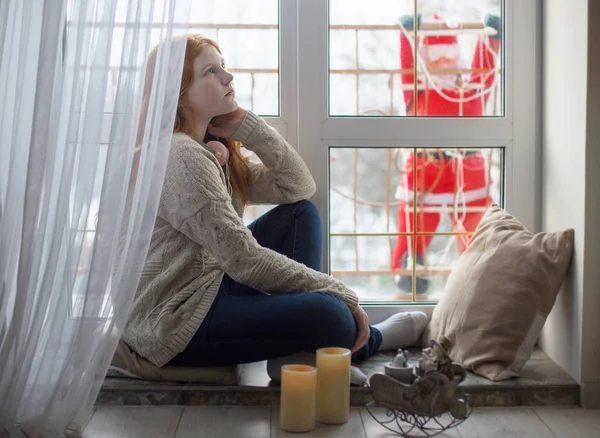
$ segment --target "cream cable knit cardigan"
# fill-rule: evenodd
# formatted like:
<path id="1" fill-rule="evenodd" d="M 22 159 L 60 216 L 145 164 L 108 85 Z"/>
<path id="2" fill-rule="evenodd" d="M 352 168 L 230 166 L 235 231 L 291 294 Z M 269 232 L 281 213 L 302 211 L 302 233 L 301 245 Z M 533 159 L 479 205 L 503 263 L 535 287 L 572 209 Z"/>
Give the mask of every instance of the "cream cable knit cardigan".
<path id="1" fill-rule="evenodd" d="M 201 143 L 184 134 L 174 134 L 160 200 L 159 209 L 141 279 L 135 296 L 131 313 L 123 334 L 123 340 L 137 353 L 159 367 L 163 366 L 184 349 L 202 323 L 214 300 L 225 272 L 234 280 L 270 294 L 324 291 L 338 295 L 353 312 L 359 302 L 356 294 L 331 276 L 315 271 L 276 252 L 259 245 L 243 222 L 243 207 L 239 196 L 228 194 L 226 177 L 213 154 Z M 249 202 L 260 204 L 286 204 L 310 198 L 316 190 L 314 181 L 307 167 L 295 150 L 272 128 L 252 112 L 248 112 L 244 121 L 232 139 L 241 141 L 247 149 L 255 152 L 263 164 L 251 164 L 253 181 Z"/>

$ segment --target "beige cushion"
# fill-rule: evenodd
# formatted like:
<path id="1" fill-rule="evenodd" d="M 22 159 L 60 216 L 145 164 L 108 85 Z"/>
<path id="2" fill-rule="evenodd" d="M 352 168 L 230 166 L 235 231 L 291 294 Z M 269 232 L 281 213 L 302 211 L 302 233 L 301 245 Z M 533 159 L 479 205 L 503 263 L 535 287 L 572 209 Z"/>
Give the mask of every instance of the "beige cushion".
<path id="1" fill-rule="evenodd" d="M 429 339 L 438 339 L 445 335 L 452 343 L 450 354 L 452 360 L 480 375 L 494 381 L 498 381 L 518 376 L 525 362 L 530 358 L 533 348 L 547 317 L 551 310 L 569 266 L 572 255 L 574 242 L 574 231 L 570 229 L 564 231 L 532 234 L 512 215 L 494 205 L 489 208 L 476 229 L 467 249 L 460 257 L 450 274 L 440 301 L 434 310 L 427 335 Z"/>
<path id="2" fill-rule="evenodd" d="M 111 363 L 107 377 L 127 377 L 148 380 L 154 380 L 178 382 L 191 382 L 200 383 L 233 385 L 237 383 L 238 379 L 238 367 L 234 366 L 226 367 L 179 367 L 171 366 L 157 367 L 153 364 L 140 356 L 128 347 L 128 345 L 121 339 L 118 344 L 117 349 Z"/>

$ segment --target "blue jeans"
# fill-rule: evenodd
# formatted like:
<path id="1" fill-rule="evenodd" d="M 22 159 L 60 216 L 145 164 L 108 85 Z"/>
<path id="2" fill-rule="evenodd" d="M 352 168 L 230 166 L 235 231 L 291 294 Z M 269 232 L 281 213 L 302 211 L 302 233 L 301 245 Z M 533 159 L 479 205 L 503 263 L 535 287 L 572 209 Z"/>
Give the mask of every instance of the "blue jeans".
<path id="1" fill-rule="evenodd" d="M 225 366 L 260 361 L 330 346 L 352 348 L 357 334 L 357 326 L 347 305 L 335 295 L 323 292 L 276 294 L 269 295 L 237 282 L 225 275 L 216 298 L 207 316 L 184 351 L 170 361 L 168 365 L 185 366 Z M 291 204 L 277 206 L 249 225 L 250 230 L 259 244 L 282 254 L 315 270 L 320 270 L 322 237 L 320 216 L 316 207 L 307 200 Z M 367 344 L 353 355 L 353 360 L 358 361 L 364 360 L 376 352 L 381 344 L 381 333 L 371 326 L 371 335 Z"/>

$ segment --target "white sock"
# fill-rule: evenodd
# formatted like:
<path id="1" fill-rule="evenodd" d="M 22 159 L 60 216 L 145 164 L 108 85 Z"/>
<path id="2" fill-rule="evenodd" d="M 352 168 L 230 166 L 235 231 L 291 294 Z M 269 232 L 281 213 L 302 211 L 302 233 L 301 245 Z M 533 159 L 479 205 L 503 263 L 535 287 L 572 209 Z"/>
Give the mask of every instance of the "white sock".
<path id="1" fill-rule="evenodd" d="M 281 381 L 281 366 L 288 364 L 295 364 L 315 366 L 316 362 L 316 353 L 302 352 L 287 356 L 271 359 L 267 361 L 267 372 L 271 380 L 276 381 Z M 351 365 L 350 374 L 351 385 L 361 385 L 367 381 L 367 376 L 358 368 Z"/>
<path id="2" fill-rule="evenodd" d="M 419 341 L 428 322 L 426 314 L 422 312 L 401 312 L 393 315 L 384 321 L 373 326 L 381 332 L 382 338 L 382 342 L 379 351 L 394 350 L 414 345 Z"/>
<path id="3" fill-rule="evenodd" d="M 350 372 L 351 374 L 351 385 L 361 385 L 367 381 L 367 377 L 360 368 L 359 368 L 355 366 L 351 366 Z"/>

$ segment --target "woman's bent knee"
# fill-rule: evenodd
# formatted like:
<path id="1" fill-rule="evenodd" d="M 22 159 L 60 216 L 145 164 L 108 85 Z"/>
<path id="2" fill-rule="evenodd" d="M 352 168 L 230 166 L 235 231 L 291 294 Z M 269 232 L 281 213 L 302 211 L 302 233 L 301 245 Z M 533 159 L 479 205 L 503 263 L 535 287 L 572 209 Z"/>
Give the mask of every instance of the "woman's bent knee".
<path id="1" fill-rule="evenodd" d="M 319 222 L 321 219 L 320 213 L 318 209 L 315 204 L 308 200 L 302 200 L 287 204 L 281 204 L 272 209 L 282 214 L 288 214 L 293 213 L 295 217 L 303 216 L 318 219 Z"/>
<path id="2" fill-rule="evenodd" d="M 320 213 L 318 209 L 314 203 L 308 200 L 300 200 L 293 204 L 297 209 L 298 212 L 316 218 L 321 219 Z"/>
<path id="3" fill-rule="evenodd" d="M 304 210 L 309 210 L 310 212 L 314 212 L 318 213 L 318 209 L 314 203 L 312 201 L 308 200 L 299 200 L 301 201 L 297 201 L 292 205 L 294 205 L 299 208 L 306 209 Z"/>
<path id="4" fill-rule="evenodd" d="M 312 318 L 316 327 L 320 334 L 320 338 L 324 346 L 335 346 L 345 348 L 352 348 L 357 334 L 356 324 L 352 315 L 346 304 L 338 297 L 330 293 L 316 292 L 310 295 L 314 295 L 315 303 Z"/>

